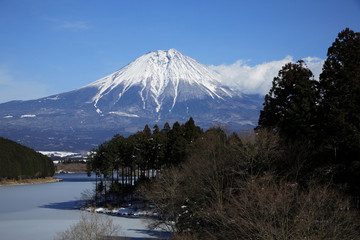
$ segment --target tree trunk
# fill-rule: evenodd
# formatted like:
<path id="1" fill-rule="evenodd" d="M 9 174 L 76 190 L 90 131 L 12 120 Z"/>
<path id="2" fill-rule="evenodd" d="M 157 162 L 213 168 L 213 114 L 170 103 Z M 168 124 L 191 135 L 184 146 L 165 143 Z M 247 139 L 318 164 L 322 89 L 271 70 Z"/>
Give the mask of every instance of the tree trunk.
<path id="1" fill-rule="evenodd" d="M 122 166 L 122 185 L 124 188 L 124 180 L 125 176 L 124 171 L 124 166 Z"/>
<path id="2" fill-rule="evenodd" d="M 96 174 L 95 177 L 96 181 L 95 190 L 95 205 L 97 208 L 98 204 L 98 173 L 96 169 L 95 174 Z"/>
<path id="3" fill-rule="evenodd" d="M 105 182 L 104 187 L 105 201 L 104 205 L 105 205 L 106 208 L 107 206 L 107 188 L 106 190 L 107 186 L 107 177 L 104 176 L 104 184 Z"/>

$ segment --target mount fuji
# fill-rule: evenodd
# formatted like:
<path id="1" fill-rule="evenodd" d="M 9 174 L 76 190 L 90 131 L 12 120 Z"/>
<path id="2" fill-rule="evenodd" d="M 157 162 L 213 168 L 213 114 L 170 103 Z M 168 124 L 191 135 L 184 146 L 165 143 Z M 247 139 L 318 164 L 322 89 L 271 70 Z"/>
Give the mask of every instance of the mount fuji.
<path id="1" fill-rule="evenodd" d="M 204 128 L 219 124 L 229 127 L 234 130 L 254 127 L 257 121 L 261 104 L 263 99 L 259 96 L 240 94 L 221 84 L 221 76 L 195 60 L 174 49 L 150 52 L 140 57 L 118 71 L 76 90 L 34 100 L 24 101 L 13 101 L 0 104 L 0 136 L 9 138 L 39 150 L 88 150 L 116 134 L 128 135 L 142 129 L 147 124 L 151 127 L 156 124 L 161 128 L 166 121 L 171 124 L 176 121 L 183 122 L 193 116 L 197 124 Z"/>

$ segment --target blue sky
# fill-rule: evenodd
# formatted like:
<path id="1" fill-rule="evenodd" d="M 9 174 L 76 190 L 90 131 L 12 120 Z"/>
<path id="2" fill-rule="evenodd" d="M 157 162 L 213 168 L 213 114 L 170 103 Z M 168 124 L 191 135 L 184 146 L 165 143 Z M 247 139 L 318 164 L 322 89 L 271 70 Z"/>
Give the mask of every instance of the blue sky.
<path id="1" fill-rule="evenodd" d="M 314 73 L 321 70 L 320 61 L 326 58 L 327 50 L 341 30 L 347 27 L 355 31 L 360 31 L 360 0 L 309 0 L 297 1 L 281 0 L 277 1 L 261 0 L 243 1 L 239 0 L 201 1 L 191 0 L 133 0 L 129 1 L 117 0 L 0 0 L 0 102 L 38 98 L 76 89 L 118 70 L 138 57 L 150 51 L 174 48 L 208 66 L 228 76 L 227 83 L 250 93 L 267 93 L 271 80 L 285 62 L 305 58 L 309 59 L 309 65 L 314 66 Z"/>

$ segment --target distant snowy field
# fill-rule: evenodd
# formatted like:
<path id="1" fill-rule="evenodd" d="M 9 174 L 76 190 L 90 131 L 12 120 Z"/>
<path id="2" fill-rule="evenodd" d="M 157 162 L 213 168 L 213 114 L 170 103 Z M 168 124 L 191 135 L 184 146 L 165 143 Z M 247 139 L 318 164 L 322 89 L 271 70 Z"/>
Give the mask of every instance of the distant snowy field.
<path id="1" fill-rule="evenodd" d="M 71 152 L 61 151 L 37 151 L 44 155 L 48 156 L 49 157 L 57 157 L 64 158 L 68 157 L 75 158 L 80 158 L 87 157 L 80 153 Z"/>
<path id="2" fill-rule="evenodd" d="M 80 160 L 86 161 L 86 159 L 87 153 L 86 155 L 79 153 L 63 151 L 38 151 L 38 152 L 51 158 L 59 158 L 64 159 L 68 158 L 75 159 L 73 158 L 77 159 L 78 158 Z M 57 160 L 52 159 L 55 164 L 59 163 L 59 160 L 55 159 Z"/>

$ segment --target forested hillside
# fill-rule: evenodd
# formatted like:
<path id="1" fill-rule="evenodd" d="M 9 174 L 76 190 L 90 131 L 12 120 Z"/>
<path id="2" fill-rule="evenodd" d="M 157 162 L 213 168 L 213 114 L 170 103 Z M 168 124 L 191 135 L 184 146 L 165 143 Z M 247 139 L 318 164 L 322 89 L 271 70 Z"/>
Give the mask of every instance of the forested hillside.
<path id="1" fill-rule="evenodd" d="M 0 137 L 0 179 L 18 179 L 33 178 L 53 176 L 55 172 L 55 168 L 52 160 L 48 157 L 29 148 L 19 144 L 13 141 Z"/>
<path id="2" fill-rule="evenodd" d="M 102 205 L 121 205 L 122 197 L 135 189 L 135 195 L 152 204 L 157 217 L 151 222 L 150 227 L 165 227 L 174 234 L 175 239 L 359 239 L 360 231 L 359 215 L 360 203 L 360 33 L 345 28 L 330 47 L 319 81 L 315 80 L 313 74 L 302 60 L 295 63 L 289 63 L 282 67 L 265 99 L 257 127 L 251 134 L 232 133 L 218 126 L 204 131 L 197 127 L 192 118 L 184 124 L 175 123 L 172 128 L 167 123 L 161 131 L 157 125 L 153 131 L 146 125 L 143 131 L 125 138 L 118 135 L 92 151 L 87 163 L 89 172 L 96 172 L 100 181 L 96 186 L 95 203 Z M 113 176 L 125 176 L 120 181 Z M 142 180 L 134 184 L 135 179 Z"/>

